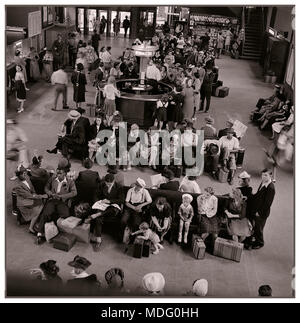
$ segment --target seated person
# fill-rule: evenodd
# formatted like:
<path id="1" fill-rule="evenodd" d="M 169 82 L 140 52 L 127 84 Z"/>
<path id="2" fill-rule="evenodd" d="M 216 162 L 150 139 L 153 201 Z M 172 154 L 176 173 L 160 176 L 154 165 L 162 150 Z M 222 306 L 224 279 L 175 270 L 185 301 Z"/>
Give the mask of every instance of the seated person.
<path id="1" fill-rule="evenodd" d="M 227 133 L 228 129 L 232 129 L 232 128 L 234 124 L 234 120 L 230 119 L 227 121 L 226 122 L 226 128 L 220 130 L 218 134 L 218 138 L 220 139 L 222 137 L 227 135 Z M 236 136 L 235 131 L 233 135 L 235 138 Z"/>
<path id="2" fill-rule="evenodd" d="M 163 172 L 162 177 L 163 175 L 166 179 L 166 183 L 164 183 L 160 184 L 159 189 L 166 190 L 178 191 L 179 189 L 179 185 L 180 185 L 178 180 L 174 180 L 175 178 L 174 172 L 172 170 L 168 169 L 167 169 Z"/>
<path id="3" fill-rule="evenodd" d="M 142 216 L 143 210 L 147 205 L 151 204 L 152 200 L 149 191 L 145 187 L 146 185 L 144 179 L 138 178 L 134 184 L 134 186 L 128 190 L 127 195 L 125 201 L 125 207 L 123 215 L 121 219 L 121 235 L 123 238 L 123 233 L 126 226 L 128 226 L 132 231 L 136 231 L 143 220 Z"/>
<path id="4" fill-rule="evenodd" d="M 107 173 L 114 175 L 114 178 L 115 182 L 121 186 L 125 186 L 125 181 L 124 174 L 121 172 L 119 170 L 117 165 L 108 165 Z"/>
<path id="5" fill-rule="evenodd" d="M 65 218 L 69 217 L 69 209 L 68 204 L 69 200 L 77 195 L 77 190 L 74 181 L 67 178 L 65 169 L 60 169 L 58 168 L 56 172 L 56 177 L 50 178 L 45 188 L 45 192 L 48 196 L 48 199 L 39 219 L 38 228 L 37 238 L 36 242 L 38 245 L 42 243 L 42 236 L 44 232 L 44 227 L 45 223 L 53 221 L 56 223 L 60 217 Z"/>
<path id="6" fill-rule="evenodd" d="M 96 154 L 98 150 L 100 147 L 99 140 L 97 137 L 99 133 L 107 128 L 105 121 L 105 117 L 104 113 L 98 113 L 95 118 L 95 119 L 94 123 L 90 126 L 89 135 L 89 140 L 88 144 L 89 152 L 89 159 L 93 161 L 95 160 Z"/>
<path id="7" fill-rule="evenodd" d="M 202 151 L 203 155 L 205 152 L 205 171 L 212 174 L 212 178 L 217 179 L 217 175 L 219 158 L 220 155 L 219 140 L 213 139 L 207 139 L 209 140 L 204 140 Z"/>
<path id="8" fill-rule="evenodd" d="M 265 112 L 269 112 L 276 111 L 281 101 L 282 96 L 278 90 L 273 100 L 269 103 L 268 104 L 264 104 L 260 109 L 257 109 L 252 112 L 250 116 L 250 119 L 255 122 L 256 121 L 257 121 L 262 117 Z"/>
<path id="9" fill-rule="evenodd" d="M 197 177 L 195 176 L 185 176 L 182 181 L 180 185 L 179 190 L 181 192 L 190 193 L 201 194 L 201 190 L 197 182 L 196 183 Z"/>
<path id="10" fill-rule="evenodd" d="M 246 238 L 251 236 L 252 228 L 253 228 L 250 222 L 246 216 L 246 204 L 242 194 L 239 189 L 233 189 L 229 195 L 229 199 L 227 201 L 225 208 L 225 213 L 228 218 L 228 232 L 232 237 L 234 241 L 242 243 Z"/>
<path id="11" fill-rule="evenodd" d="M 282 101 L 280 105 L 279 103 L 278 109 L 275 111 L 269 112 L 265 112 L 264 115 L 257 121 L 261 122 L 260 129 L 263 130 L 267 125 L 271 125 L 276 122 L 278 118 L 282 118 L 282 120 L 286 120 L 289 117 L 290 113 L 291 105 L 290 107 L 290 102 L 288 99 L 285 103 L 283 102 Z"/>
<path id="12" fill-rule="evenodd" d="M 106 209 L 95 214 L 92 214 L 86 222 L 91 222 L 91 230 L 94 234 L 96 242 L 92 245 L 95 252 L 101 251 L 100 250 L 102 239 L 101 239 L 103 223 L 105 217 L 115 217 L 120 213 L 121 209 L 124 199 L 123 188 L 118 184 L 115 181 L 114 175 L 110 174 L 107 174 L 102 182 L 101 182 L 99 191 L 98 198 L 102 202 L 109 205 Z"/>
<path id="13" fill-rule="evenodd" d="M 23 165 L 19 165 L 15 173 L 17 178 L 17 181 L 12 191 L 17 195 L 17 206 L 21 214 L 21 215 L 25 222 L 29 222 L 30 220 L 29 232 L 35 234 L 34 226 L 43 208 L 42 198 L 46 198 L 48 195 L 40 195 L 36 194 L 35 190 L 28 176 L 27 177 L 27 172 Z"/>
<path id="14" fill-rule="evenodd" d="M 76 201 L 81 202 L 86 202 L 90 204 L 94 204 L 97 200 L 97 197 L 99 193 L 99 189 L 100 181 L 99 173 L 90 169 L 94 166 L 91 160 L 87 158 L 83 161 L 83 166 L 86 170 L 79 172 L 78 176 L 75 183 L 76 183 L 77 193 Z"/>
<path id="15" fill-rule="evenodd" d="M 271 104 L 276 97 L 277 97 L 277 93 L 280 93 L 281 89 L 280 85 L 276 84 L 273 89 L 273 91 L 272 95 L 268 98 L 265 99 L 261 98 L 259 99 L 257 103 L 256 108 L 254 111 L 259 111 L 262 106 L 265 105 Z"/>
<path id="16" fill-rule="evenodd" d="M 290 114 L 288 118 L 280 118 L 275 120 L 278 122 L 273 123 L 272 126 L 272 137 L 269 138 L 272 140 L 275 138 L 275 134 L 277 134 L 278 135 L 285 126 L 291 126 L 294 122 L 294 106 L 292 106 L 290 110 Z"/>
<path id="17" fill-rule="evenodd" d="M 235 154 L 239 149 L 239 142 L 237 138 L 233 137 L 234 131 L 233 129 L 228 129 L 227 132 L 227 136 L 224 136 L 220 138 L 219 143 L 221 153 L 220 158 L 224 171 L 229 172 L 228 180 L 231 186 L 233 183 L 234 176 L 236 169 L 236 159 Z"/>
<path id="18" fill-rule="evenodd" d="M 138 75 L 135 69 L 135 67 L 133 63 L 131 61 L 129 64 L 128 62 L 127 68 L 124 70 L 122 78 L 129 79 L 134 79 L 138 78 Z"/>
<path id="19" fill-rule="evenodd" d="M 49 178 L 49 174 L 48 174 L 47 170 L 41 167 L 43 157 L 41 156 L 34 156 L 32 159 L 32 163 L 27 170 L 31 180 L 36 192 L 39 194 L 45 194 L 44 189 L 47 182 Z"/>
<path id="20" fill-rule="evenodd" d="M 204 131 L 204 140 L 211 139 L 216 139 L 217 137 L 217 133 L 216 129 L 212 126 L 214 123 L 214 119 L 211 117 L 209 116 L 205 118 L 205 120 L 206 124 L 200 129 Z"/>
<path id="21" fill-rule="evenodd" d="M 164 197 L 158 197 L 151 205 L 149 211 L 149 215 L 151 219 L 150 222 L 150 227 L 153 231 L 157 233 L 160 239 L 160 242 L 163 242 L 165 235 L 167 234 L 171 227 L 172 219 L 172 209 L 170 205 Z"/>

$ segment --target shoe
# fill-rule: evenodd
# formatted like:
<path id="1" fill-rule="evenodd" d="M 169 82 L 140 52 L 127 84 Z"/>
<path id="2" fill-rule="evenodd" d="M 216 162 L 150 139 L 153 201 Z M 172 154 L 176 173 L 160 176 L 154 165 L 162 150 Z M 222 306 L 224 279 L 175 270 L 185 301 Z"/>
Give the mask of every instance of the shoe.
<path id="1" fill-rule="evenodd" d="M 157 250 L 152 253 L 156 255 L 159 253 L 159 250 Z"/>
<path id="2" fill-rule="evenodd" d="M 43 243 L 43 239 L 42 236 L 37 236 L 35 244 L 36 242 L 37 245 L 41 245 Z"/>
<path id="3" fill-rule="evenodd" d="M 255 243 L 252 245 L 252 249 L 259 249 L 263 247 L 265 245 L 261 244 Z"/>
<path id="4" fill-rule="evenodd" d="M 19 109 L 18 108 L 17 113 L 21 113 L 25 110 L 23 109 Z"/>
<path id="5" fill-rule="evenodd" d="M 178 240 L 179 243 L 183 242 L 182 241 L 182 237 L 183 236 L 179 235 Z"/>
<path id="6" fill-rule="evenodd" d="M 46 152 L 50 154 L 57 154 L 57 148 L 53 148 L 55 149 L 49 150 L 47 148 Z"/>
<path id="7" fill-rule="evenodd" d="M 188 243 L 187 238 L 188 237 L 184 237 L 184 243 L 187 244 Z"/>
<path id="8" fill-rule="evenodd" d="M 38 233 L 34 230 L 29 229 L 28 232 L 33 235 L 36 235 Z"/>
<path id="9" fill-rule="evenodd" d="M 67 109 L 65 110 L 69 109 L 69 106 L 64 106 L 63 109 Z"/>
<path id="10" fill-rule="evenodd" d="M 94 252 L 99 252 L 101 247 L 101 242 L 97 242 L 93 244 L 93 248 Z"/>

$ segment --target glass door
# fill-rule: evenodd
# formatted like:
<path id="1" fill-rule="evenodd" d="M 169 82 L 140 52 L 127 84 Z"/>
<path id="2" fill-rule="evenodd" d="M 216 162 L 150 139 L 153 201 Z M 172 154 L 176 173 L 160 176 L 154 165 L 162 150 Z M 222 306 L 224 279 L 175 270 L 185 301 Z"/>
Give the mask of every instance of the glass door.
<path id="1" fill-rule="evenodd" d="M 108 20 L 107 18 L 108 16 L 108 12 L 105 10 L 98 10 L 98 16 L 101 22 L 102 17 L 104 16 L 105 19 Z M 106 34 L 107 30 L 107 23 L 104 30 L 104 34 Z"/>
<path id="2" fill-rule="evenodd" d="M 111 33 L 112 37 L 114 35 L 113 28 L 113 21 L 118 14 L 118 12 L 116 11 L 111 11 L 111 15 L 110 28 Z"/>
<path id="3" fill-rule="evenodd" d="M 127 15 L 128 20 L 130 21 L 131 12 L 121 11 L 120 10 L 119 15 L 121 23 L 121 25 L 120 34 L 124 35 L 125 33 L 123 26 L 124 25 L 122 25 L 125 18 Z M 130 35 L 130 29 L 129 27 L 127 34 L 128 35 Z"/>
<path id="4" fill-rule="evenodd" d="M 87 12 L 88 28 L 89 33 L 92 33 L 94 29 L 94 24 L 96 20 L 97 14 L 97 10 L 95 9 L 88 9 Z"/>
<path id="5" fill-rule="evenodd" d="M 78 27 L 83 33 L 84 29 L 84 9 L 82 8 L 78 8 L 78 17 L 77 15 L 78 23 Z"/>

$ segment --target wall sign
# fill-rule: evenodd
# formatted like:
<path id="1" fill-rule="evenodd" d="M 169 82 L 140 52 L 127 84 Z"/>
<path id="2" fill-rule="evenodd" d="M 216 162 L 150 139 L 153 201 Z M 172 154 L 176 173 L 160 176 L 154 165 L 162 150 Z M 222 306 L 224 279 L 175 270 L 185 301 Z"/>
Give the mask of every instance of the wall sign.
<path id="1" fill-rule="evenodd" d="M 32 37 L 40 34 L 42 29 L 42 22 L 41 11 L 36 11 L 34 12 L 28 13 L 28 37 L 30 38 Z"/>

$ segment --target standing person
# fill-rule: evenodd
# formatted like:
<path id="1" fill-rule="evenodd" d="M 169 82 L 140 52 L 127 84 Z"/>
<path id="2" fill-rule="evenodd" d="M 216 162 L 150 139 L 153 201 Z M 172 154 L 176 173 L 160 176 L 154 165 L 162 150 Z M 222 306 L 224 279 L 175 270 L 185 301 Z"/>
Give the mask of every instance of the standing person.
<path id="1" fill-rule="evenodd" d="M 100 22 L 100 34 L 101 36 L 104 32 L 106 27 L 107 21 L 105 17 L 103 15 Z"/>
<path id="2" fill-rule="evenodd" d="M 46 49 L 46 52 L 43 58 L 43 69 L 45 74 L 45 78 L 48 83 L 52 82 L 51 81 L 51 77 L 53 72 L 53 58 L 52 51 L 48 49 Z"/>
<path id="3" fill-rule="evenodd" d="M 64 71 L 65 67 L 64 66 L 60 66 L 58 70 L 54 72 L 53 73 L 51 77 L 51 82 L 55 87 L 55 95 L 54 106 L 52 109 L 53 111 L 57 111 L 57 103 L 59 95 L 62 94 L 63 96 L 63 109 L 69 109 L 68 105 L 67 104 L 67 93 L 68 77 L 67 73 Z"/>
<path id="4" fill-rule="evenodd" d="M 37 81 L 39 80 L 41 75 L 40 74 L 39 66 L 38 64 L 39 56 L 35 48 L 34 47 L 30 47 L 30 51 L 28 55 L 28 57 L 30 60 L 30 76 L 33 81 Z"/>
<path id="5" fill-rule="evenodd" d="M 110 52 L 111 51 L 111 47 L 109 46 L 105 48 L 104 48 L 100 58 L 104 64 L 105 70 L 109 71 L 111 67 L 112 61 L 112 56 Z"/>
<path id="6" fill-rule="evenodd" d="M 184 97 L 182 91 L 183 89 L 181 85 L 177 85 L 174 89 L 170 96 L 170 99 L 169 108 L 171 111 L 171 117 L 170 121 L 173 121 L 174 125 L 174 128 L 176 128 L 178 122 L 179 123 L 183 120 L 182 105 L 183 107 Z"/>
<path id="7" fill-rule="evenodd" d="M 201 80 L 200 79 L 200 75 L 197 71 L 194 75 L 194 82 L 193 86 L 194 92 L 193 90 L 194 106 L 194 110 L 192 118 L 192 120 L 195 120 L 195 114 L 198 109 L 199 111 L 200 105 L 200 92 L 202 84 Z"/>
<path id="8" fill-rule="evenodd" d="M 98 34 L 96 29 L 95 28 L 93 34 L 91 38 L 92 45 L 98 57 L 99 57 L 99 53 L 98 49 L 99 47 L 100 35 Z"/>
<path id="9" fill-rule="evenodd" d="M 178 242 L 181 243 L 182 241 L 182 233 L 184 230 L 184 243 L 187 244 L 187 239 L 191 222 L 194 215 L 194 211 L 192 206 L 191 203 L 193 201 L 193 197 L 189 194 L 183 194 L 182 197 L 182 203 L 179 208 L 178 212 L 179 218 L 180 216 L 179 229 Z"/>
<path id="10" fill-rule="evenodd" d="M 17 110 L 18 113 L 20 113 L 24 111 L 24 104 L 26 100 L 26 91 L 30 91 L 29 90 L 26 86 L 26 83 L 25 78 L 23 72 L 23 68 L 21 65 L 17 65 L 16 68 L 15 80 L 16 94 L 16 98 L 19 103 L 20 101 L 20 105 L 18 109 Z"/>
<path id="11" fill-rule="evenodd" d="M 206 72 L 203 81 L 201 89 L 201 103 L 199 111 L 203 111 L 204 107 L 204 102 L 206 99 L 206 105 L 205 112 L 209 112 L 208 111 L 210 107 L 210 104 L 212 92 L 212 85 L 214 78 L 214 73 L 213 73 L 211 64 L 207 64 L 206 67 Z"/>
<path id="12" fill-rule="evenodd" d="M 18 49 L 17 51 L 16 49 L 14 59 L 15 64 L 21 66 L 23 71 L 25 82 L 27 82 L 28 81 L 27 76 L 26 67 L 26 63 L 24 59 L 24 58 L 21 57 L 21 53 Z"/>
<path id="13" fill-rule="evenodd" d="M 252 249 L 258 249 L 264 247 L 264 240 L 263 231 L 267 220 L 270 214 L 270 210 L 274 199 L 275 193 L 275 187 L 272 181 L 272 173 L 269 169 L 264 169 L 261 175 L 262 181 L 259 187 L 257 192 L 253 195 L 252 202 L 252 215 L 254 219 L 254 235 L 255 241 L 252 245 Z"/>
<path id="14" fill-rule="evenodd" d="M 159 130 L 162 130 L 163 125 L 166 121 L 167 123 L 167 115 L 168 99 L 168 95 L 166 94 L 164 94 L 161 99 L 158 100 L 156 104 L 156 111 L 154 112 L 155 116 L 155 119 L 154 126 L 158 126 Z"/>
<path id="15" fill-rule="evenodd" d="M 98 57 L 94 48 L 92 45 L 92 41 L 90 39 L 86 48 L 86 59 L 88 67 L 88 72 L 89 74 L 92 66 L 92 65 Z"/>
<path id="16" fill-rule="evenodd" d="M 76 60 L 75 65 L 76 67 L 79 63 L 83 65 L 84 69 L 83 68 L 83 73 L 86 73 L 88 70 L 88 65 L 86 56 L 86 52 L 85 50 L 83 51 L 78 51 L 78 58 Z"/>
<path id="17" fill-rule="evenodd" d="M 75 68 L 75 64 L 77 56 L 77 46 L 76 37 L 74 33 L 71 33 L 69 38 L 68 40 L 68 44 L 69 60 L 69 64 L 73 69 Z"/>
<path id="18" fill-rule="evenodd" d="M 55 72 L 59 67 L 59 66 L 63 65 L 64 59 L 64 45 L 63 41 L 62 36 L 61 34 L 57 34 L 57 38 L 53 43 L 52 47 L 53 59 L 53 68 Z"/>
<path id="19" fill-rule="evenodd" d="M 130 28 L 130 19 L 129 21 L 128 16 L 125 16 L 125 19 L 123 21 L 124 34 L 124 38 L 128 37 L 127 36 L 128 29 Z"/>
<path id="20" fill-rule="evenodd" d="M 157 94 L 158 89 L 158 85 L 157 82 L 161 80 L 161 73 L 160 71 L 154 63 L 152 59 L 151 58 L 146 69 L 146 77 L 148 81 L 148 84 L 152 86 L 153 88 L 153 94 Z"/>
<path id="21" fill-rule="evenodd" d="M 105 99 L 104 104 L 104 111 L 108 119 L 108 125 L 111 122 L 113 115 L 116 110 L 116 105 L 115 100 L 116 96 L 120 98 L 120 91 L 116 88 L 115 83 L 115 78 L 111 76 L 108 79 L 107 85 L 105 85 L 103 91 L 103 95 Z"/>
<path id="22" fill-rule="evenodd" d="M 204 241 L 212 233 L 214 240 L 216 239 L 219 231 L 218 226 L 218 220 L 216 216 L 218 207 L 218 199 L 214 194 L 214 190 L 211 186 L 204 189 L 204 193 L 197 197 L 198 211 L 198 220 L 200 224 L 200 231 L 201 237 Z"/>
<path id="23" fill-rule="evenodd" d="M 118 15 L 117 14 L 113 20 L 113 28 L 114 36 L 117 37 L 120 31 L 120 27 L 121 23 Z"/>
<path id="24" fill-rule="evenodd" d="M 219 32 L 218 36 L 217 37 L 217 43 L 216 50 L 217 48 L 216 54 L 216 58 L 220 58 L 220 56 L 222 53 L 222 52 L 224 45 L 224 37 L 222 36 L 222 32 Z"/>
<path id="25" fill-rule="evenodd" d="M 86 101 L 85 100 L 85 91 L 86 93 L 85 85 L 87 84 L 86 77 L 84 73 L 84 68 L 83 64 L 79 63 L 78 65 L 77 63 L 77 71 L 73 72 L 72 76 L 71 77 L 71 83 L 72 81 L 74 91 L 73 98 L 77 108 L 81 107 L 81 103 Z"/>
<path id="26" fill-rule="evenodd" d="M 230 48 L 231 40 L 232 36 L 233 36 L 232 32 L 228 29 L 226 32 L 225 45 L 225 50 L 228 54 Z"/>
<path id="27" fill-rule="evenodd" d="M 95 30 L 97 34 L 100 34 L 100 29 L 101 21 L 100 23 L 100 18 L 98 15 L 97 19 L 94 19 L 93 26 L 94 32 Z"/>
<path id="28" fill-rule="evenodd" d="M 183 91 L 184 95 L 184 101 L 182 110 L 184 119 L 191 119 L 193 115 L 194 111 L 194 99 L 193 94 L 194 90 L 192 86 L 193 84 L 193 82 L 191 78 L 187 78 L 184 83 L 184 87 Z"/>

